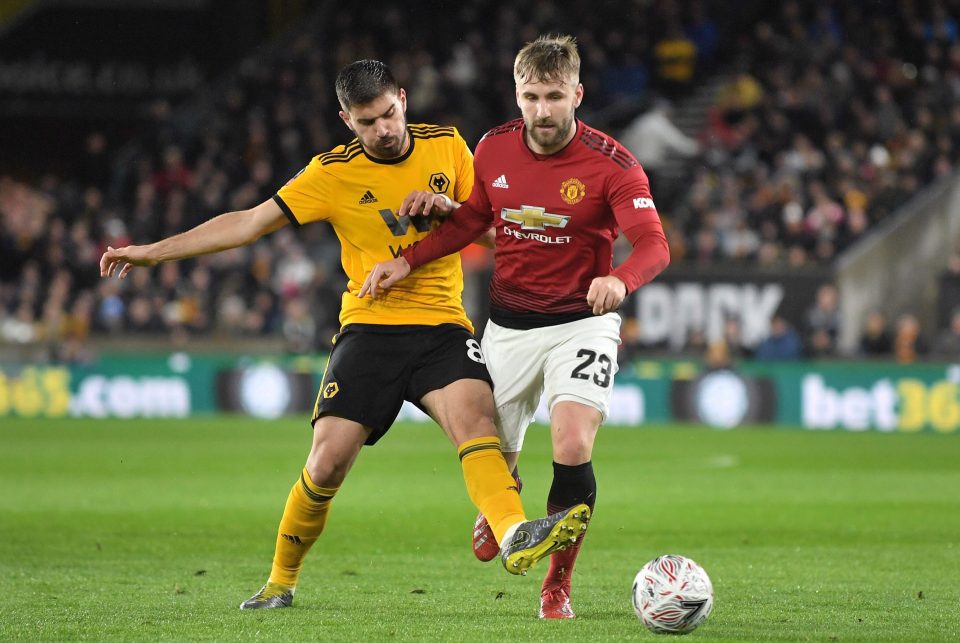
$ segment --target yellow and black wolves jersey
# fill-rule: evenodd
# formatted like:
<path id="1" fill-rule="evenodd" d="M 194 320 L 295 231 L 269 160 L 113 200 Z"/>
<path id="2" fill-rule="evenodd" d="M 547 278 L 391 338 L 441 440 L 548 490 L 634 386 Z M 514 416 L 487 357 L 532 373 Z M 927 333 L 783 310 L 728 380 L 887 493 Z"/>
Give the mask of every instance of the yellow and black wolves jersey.
<path id="1" fill-rule="evenodd" d="M 342 298 L 340 324 L 361 323 L 390 325 L 455 323 L 474 330 L 464 310 L 461 299 L 463 280 L 459 254 L 455 254 L 430 263 L 411 273 L 376 300 L 356 296 L 374 264 L 397 257 L 402 249 L 425 237 L 437 223 L 432 218 L 396 216 L 401 202 L 412 190 L 430 190 L 459 202 L 466 201 L 472 191 L 473 173 L 472 154 L 456 128 L 409 123 L 410 143 L 407 153 L 395 159 L 377 159 L 366 154 L 357 139 L 314 157 L 307 166 L 278 191 L 274 199 L 295 226 L 314 221 L 327 221 L 332 225 L 340 241 L 342 266 L 349 280 Z"/>

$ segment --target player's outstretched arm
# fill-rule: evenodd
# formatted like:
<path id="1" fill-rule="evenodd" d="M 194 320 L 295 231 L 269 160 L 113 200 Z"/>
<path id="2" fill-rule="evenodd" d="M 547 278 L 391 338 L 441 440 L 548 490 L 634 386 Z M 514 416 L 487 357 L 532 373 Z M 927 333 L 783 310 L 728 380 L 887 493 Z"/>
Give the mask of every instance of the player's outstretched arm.
<path id="1" fill-rule="evenodd" d="M 120 248 L 109 247 L 100 259 L 100 272 L 102 277 L 110 277 L 116 273 L 121 280 L 136 266 L 152 266 L 165 261 L 173 261 L 218 252 L 248 244 L 285 225 L 289 221 L 278 205 L 271 199 L 251 209 L 221 214 L 187 231 L 148 245 L 133 245 Z"/>

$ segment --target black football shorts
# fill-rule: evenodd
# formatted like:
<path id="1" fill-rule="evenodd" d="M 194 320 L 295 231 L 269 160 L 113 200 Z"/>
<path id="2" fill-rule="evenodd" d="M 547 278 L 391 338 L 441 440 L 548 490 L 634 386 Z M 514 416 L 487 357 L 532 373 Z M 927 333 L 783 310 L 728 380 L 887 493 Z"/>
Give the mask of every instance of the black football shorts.
<path id="1" fill-rule="evenodd" d="M 395 421 L 405 399 L 424 410 L 419 401 L 427 394 L 462 379 L 479 379 L 492 384 L 477 339 L 465 328 L 456 324 L 444 324 L 436 326 L 349 324 L 337 335 L 325 370 L 311 424 L 322 416 L 330 415 L 355 421 L 373 430 L 365 444 L 371 445 L 377 442 Z"/>

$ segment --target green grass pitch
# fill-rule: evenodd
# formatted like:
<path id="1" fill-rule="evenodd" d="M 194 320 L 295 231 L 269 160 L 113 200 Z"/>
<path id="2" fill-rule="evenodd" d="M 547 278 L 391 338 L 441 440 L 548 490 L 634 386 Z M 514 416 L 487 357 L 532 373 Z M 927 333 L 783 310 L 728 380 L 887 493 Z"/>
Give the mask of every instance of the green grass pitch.
<path id="1" fill-rule="evenodd" d="M 474 513 L 465 492 L 455 452 L 436 426 L 397 425 L 377 447 L 365 449 L 335 503 L 327 530 L 309 556 L 293 609 L 241 613 L 237 606 L 259 588 L 267 575 L 280 512 L 310 445 L 304 418 L 268 422 L 223 417 L 180 421 L 1 421 L 0 435 L 0 640 L 427 640 L 653 640 L 632 614 L 629 596 L 633 576 L 645 561 L 662 553 L 680 553 L 698 560 L 712 576 L 716 595 L 713 616 L 690 637 L 700 640 L 960 641 L 960 440 L 956 436 L 749 430 L 722 432 L 687 426 L 601 429 L 594 458 L 599 487 L 597 511 L 575 577 L 574 606 L 580 617 L 572 622 L 539 622 L 536 617 L 543 563 L 525 577 L 510 576 L 497 564 L 475 562 L 468 544 Z M 526 508 L 532 517 L 542 515 L 551 472 L 547 430 L 532 428 L 521 464 Z"/>

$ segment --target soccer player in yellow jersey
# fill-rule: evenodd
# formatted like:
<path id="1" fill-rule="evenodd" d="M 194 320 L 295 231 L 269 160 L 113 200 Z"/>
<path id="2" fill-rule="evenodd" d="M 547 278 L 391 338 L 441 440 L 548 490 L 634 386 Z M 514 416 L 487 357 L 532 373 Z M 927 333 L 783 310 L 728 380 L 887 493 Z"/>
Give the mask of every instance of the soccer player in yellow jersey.
<path id="1" fill-rule="evenodd" d="M 538 520 L 526 521 L 516 485 L 501 453 L 495 425 L 491 383 L 480 348 L 461 303 L 462 276 L 458 254 L 433 262 L 390 291 L 389 296 L 374 300 L 357 296 L 370 269 L 428 234 L 434 221 L 409 213 L 445 215 L 470 195 L 473 181 L 472 157 L 461 135 L 452 127 L 406 124 L 406 95 L 383 62 L 362 59 L 347 66 L 337 75 L 336 90 L 342 111 L 338 114 L 357 138 L 315 158 L 270 199 L 248 210 L 224 213 L 188 231 L 148 245 L 108 248 L 100 260 L 101 276 L 124 278 L 134 266 L 145 266 L 217 252 L 248 244 L 289 223 L 298 226 L 315 221 L 330 222 L 341 242 L 343 267 L 349 279 L 341 304 L 341 328 L 328 361 L 313 414 L 313 442 L 306 464 L 290 491 L 279 527 L 269 581 L 241 609 L 285 607 L 291 605 L 305 555 L 324 529 L 332 501 L 364 444 L 373 445 L 387 432 L 406 399 L 420 406 L 439 424 L 458 450 L 468 494 L 489 522 L 501 549 L 501 559 L 508 572 L 521 574 L 539 559 L 576 541 L 589 519 L 589 508 L 582 504 Z"/>

